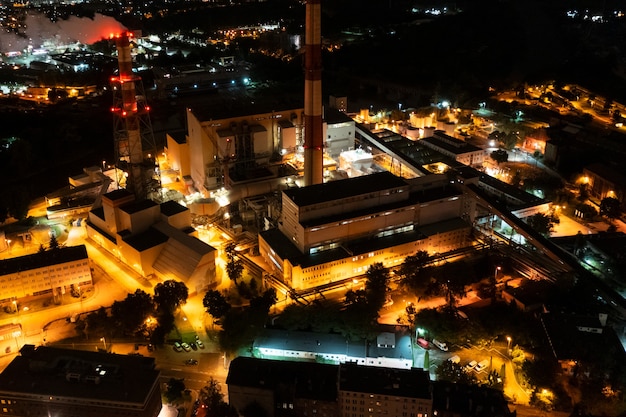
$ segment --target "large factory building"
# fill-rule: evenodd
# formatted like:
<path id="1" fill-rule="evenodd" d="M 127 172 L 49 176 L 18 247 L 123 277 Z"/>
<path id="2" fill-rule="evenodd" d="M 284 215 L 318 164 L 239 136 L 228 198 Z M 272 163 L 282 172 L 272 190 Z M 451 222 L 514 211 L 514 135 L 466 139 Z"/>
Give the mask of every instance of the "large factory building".
<path id="1" fill-rule="evenodd" d="M 259 251 L 272 269 L 273 275 L 295 290 L 303 290 L 364 275 L 371 264 L 379 262 L 388 267 L 399 265 L 407 255 L 423 250 L 431 254 L 448 251 L 468 244 L 475 208 L 475 200 L 465 193 L 444 175 L 434 175 L 408 180 L 397 177 L 387 172 L 282 191 L 282 211 L 277 228 L 262 232 L 259 237 Z"/>

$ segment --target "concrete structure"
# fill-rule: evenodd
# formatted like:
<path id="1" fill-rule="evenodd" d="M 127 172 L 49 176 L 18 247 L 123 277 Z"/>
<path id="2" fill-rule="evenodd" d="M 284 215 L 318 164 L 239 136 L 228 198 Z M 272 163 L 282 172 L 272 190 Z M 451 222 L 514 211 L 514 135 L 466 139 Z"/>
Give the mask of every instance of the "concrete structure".
<path id="1" fill-rule="evenodd" d="M 338 334 L 332 334 L 298 331 L 290 331 L 275 329 L 265 329 L 261 335 L 254 340 L 253 348 L 261 357 L 276 358 L 282 358 L 288 360 L 311 361 L 322 360 L 328 363 L 355 363 L 359 365 L 399 369 L 411 369 L 413 365 L 413 356 L 411 340 L 411 331 L 407 326 L 398 328 L 389 326 L 379 330 L 376 342 L 369 343 L 365 340 L 352 341 Z"/>
<path id="2" fill-rule="evenodd" d="M 305 127 L 304 144 L 304 185 L 310 185 L 323 183 L 323 151 L 322 94 L 321 79 L 322 69 L 321 20 L 321 0 L 306 0 L 304 68 L 305 72 L 304 101 L 304 123 Z"/>
<path id="3" fill-rule="evenodd" d="M 279 175 L 269 170 L 259 171 L 259 167 L 267 166 L 272 156 L 294 151 L 302 134 L 303 122 L 303 110 L 296 108 L 262 113 L 247 114 L 220 119 L 213 119 L 211 115 L 198 110 L 187 109 L 187 138 L 189 159 L 189 168 L 195 189 L 201 192 L 208 192 L 222 187 L 231 188 L 233 183 L 274 178 Z M 182 151 L 180 162 L 170 161 L 171 166 L 185 166 Z"/>
<path id="4" fill-rule="evenodd" d="M 342 112 L 332 108 L 328 108 L 324 113 L 324 148 L 326 153 L 335 160 L 339 160 L 340 153 L 354 149 L 355 133 L 355 121 Z"/>
<path id="5" fill-rule="evenodd" d="M 24 256 L 6 259 L 0 263 L 0 304 L 4 304 L 11 308 L 15 307 L 10 305 L 14 300 L 19 304 L 20 300 L 27 297 L 39 297 L 69 293 L 71 288 L 85 287 L 93 284 L 89 260 L 85 245 L 53 249 Z"/>
<path id="6" fill-rule="evenodd" d="M 158 204 L 148 200 L 137 201 L 131 193 L 125 190 L 117 190 L 102 196 L 102 207 L 91 211 L 87 223 L 87 234 L 92 239 L 142 276 L 150 276 L 155 275 L 162 279 L 173 279 L 183 281 L 187 286 L 190 293 L 207 290 L 209 286 L 216 284 L 215 262 L 216 250 L 196 237 L 196 231 L 191 226 L 191 214 L 188 209 L 173 201 Z"/>
<path id="7" fill-rule="evenodd" d="M 442 174 L 408 180 L 397 177 L 387 172 L 282 191 L 282 211 L 277 228 L 259 234 L 259 250 L 277 278 L 295 290 L 307 289 L 363 275 L 372 263 L 382 262 L 385 267 L 392 267 L 402 262 L 406 256 L 422 250 L 432 253 L 455 249 L 467 244 L 474 213 L 474 202 Z"/>
<path id="8" fill-rule="evenodd" d="M 156 370 L 154 358 L 83 351 L 29 345 L 25 345 L 0 375 L 0 413 L 5 416 L 79 416 L 102 417 L 157 417 L 162 407 L 159 380 L 160 371 Z"/>

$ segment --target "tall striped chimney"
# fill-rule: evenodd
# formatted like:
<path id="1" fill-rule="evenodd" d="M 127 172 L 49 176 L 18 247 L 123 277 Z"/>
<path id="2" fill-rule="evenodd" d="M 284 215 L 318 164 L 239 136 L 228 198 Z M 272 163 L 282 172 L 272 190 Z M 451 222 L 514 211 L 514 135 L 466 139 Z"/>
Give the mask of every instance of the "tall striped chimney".
<path id="1" fill-rule="evenodd" d="M 305 80 L 304 103 L 304 126 L 305 130 L 304 141 L 304 185 L 319 184 L 323 182 L 323 136 L 321 76 L 322 72 L 321 45 L 321 0 L 307 0 L 306 5 L 305 40 Z"/>

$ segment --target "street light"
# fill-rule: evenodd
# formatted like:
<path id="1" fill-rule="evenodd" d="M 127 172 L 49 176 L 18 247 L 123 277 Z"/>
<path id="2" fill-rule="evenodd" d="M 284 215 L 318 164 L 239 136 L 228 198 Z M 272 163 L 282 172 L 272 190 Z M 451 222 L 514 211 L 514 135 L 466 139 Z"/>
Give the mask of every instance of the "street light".
<path id="1" fill-rule="evenodd" d="M 510 355 L 511 349 L 511 342 L 512 340 L 510 336 L 508 336 L 506 337 L 507 341 L 507 351 Z"/>
<path id="2" fill-rule="evenodd" d="M 105 337 L 101 337 L 100 340 L 101 341 L 103 342 L 105 352 L 107 350 L 106 341 Z"/>
<path id="3" fill-rule="evenodd" d="M 497 283 L 498 273 L 501 269 L 500 265 L 499 267 L 498 265 L 495 269 L 494 275 L 494 279 Z"/>

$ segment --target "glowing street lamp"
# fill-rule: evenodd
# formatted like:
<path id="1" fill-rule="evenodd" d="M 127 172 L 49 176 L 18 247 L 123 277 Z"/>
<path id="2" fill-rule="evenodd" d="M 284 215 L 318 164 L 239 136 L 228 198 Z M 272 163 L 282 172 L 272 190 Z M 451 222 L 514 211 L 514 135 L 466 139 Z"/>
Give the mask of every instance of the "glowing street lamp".
<path id="1" fill-rule="evenodd" d="M 105 337 L 101 337 L 100 340 L 101 342 L 102 340 L 104 348 L 105 352 L 107 350 L 106 341 Z"/>
<path id="2" fill-rule="evenodd" d="M 511 342 L 512 340 L 510 336 L 508 336 L 506 337 L 507 341 L 507 351 L 510 355 L 511 349 Z"/>

